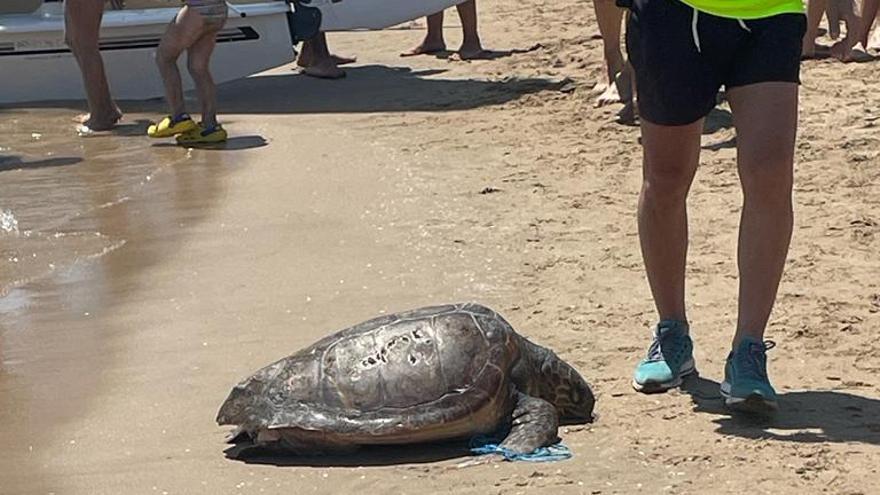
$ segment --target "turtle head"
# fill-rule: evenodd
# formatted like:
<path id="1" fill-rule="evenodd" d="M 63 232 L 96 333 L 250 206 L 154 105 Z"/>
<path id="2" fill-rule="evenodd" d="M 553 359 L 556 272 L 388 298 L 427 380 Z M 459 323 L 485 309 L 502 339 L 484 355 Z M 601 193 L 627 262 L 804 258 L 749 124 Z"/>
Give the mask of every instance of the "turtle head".
<path id="1" fill-rule="evenodd" d="M 284 364 L 283 360 L 273 363 L 237 384 L 232 390 L 218 412 L 216 420 L 219 425 L 252 425 L 256 422 L 256 418 L 261 418 L 266 416 L 271 408 L 269 401 L 272 395 L 273 378 L 283 369 Z"/>
<path id="2" fill-rule="evenodd" d="M 218 412 L 216 420 L 219 425 L 241 425 L 248 422 L 248 417 L 252 414 L 256 398 L 262 390 L 262 383 L 254 380 L 250 380 L 239 384 L 234 387 Z"/>
<path id="3" fill-rule="evenodd" d="M 577 370 L 557 356 L 553 351 L 530 342 L 526 340 L 529 354 L 528 358 L 531 363 L 532 384 L 530 392 L 551 403 L 556 407 L 561 421 L 565 423 L 579 423 L 592 421 L 595 398 L 589 386 Z"/>

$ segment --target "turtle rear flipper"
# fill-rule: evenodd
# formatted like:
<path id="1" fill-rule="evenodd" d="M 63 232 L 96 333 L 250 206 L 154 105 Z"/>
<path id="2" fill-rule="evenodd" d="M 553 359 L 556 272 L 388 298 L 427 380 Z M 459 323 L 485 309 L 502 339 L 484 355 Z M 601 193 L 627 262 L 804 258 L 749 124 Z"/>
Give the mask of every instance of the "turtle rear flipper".
<path id="1" fill-rule="evenodd" d="M 500 446 L 512 452 L 523 454 L 531 453 L 540 448 L 550 446 L 557 441 L 558 426 L 559 422 L 556 408 L 545 400 L 519 393 L 513 413 L 510 431 Z"/>

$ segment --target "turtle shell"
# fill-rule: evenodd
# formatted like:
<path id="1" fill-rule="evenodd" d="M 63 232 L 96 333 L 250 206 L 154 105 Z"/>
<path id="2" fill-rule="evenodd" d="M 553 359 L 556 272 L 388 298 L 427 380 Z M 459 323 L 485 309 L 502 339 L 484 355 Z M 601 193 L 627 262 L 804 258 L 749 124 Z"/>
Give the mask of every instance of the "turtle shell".
<path id="1" fill-rule="evenodd" d="M 424 308 L 372 319 L 336 333 L 293 355 L 265 367 L 236 386 L 220 409 L 217 423 L 236 425 L 256 438 L 261 431 L 286 429 L 298 432 L 336 444 L 387 444 L 448 439 L 493 431 L 512 411 L 515 391 L 511 384 L 510 371 L 519 358 L 518 337 L 508 323 L 493 310 L 477 304 L 459 304 Z"/>

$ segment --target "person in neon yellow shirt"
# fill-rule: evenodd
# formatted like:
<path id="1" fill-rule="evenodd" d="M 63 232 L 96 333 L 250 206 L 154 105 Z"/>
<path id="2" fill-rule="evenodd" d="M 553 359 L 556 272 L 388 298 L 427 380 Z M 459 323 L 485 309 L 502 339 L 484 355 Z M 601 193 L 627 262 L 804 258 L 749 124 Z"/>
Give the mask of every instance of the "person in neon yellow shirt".
<path id="1" fill-rule="evenodd" d="M 724 86 L 736 129 L 737 165 L 744 197 L 740 223 L 738 253 L 739 281 L 738 316 L 720 390 L 729 408 L 750 413 L 769 413 L 777 408 L 776 394 L 767 375 L 767 351 L 775 345 L 763 340 L 788 251 L 793 226 L 792 199 L 793 161 L 798 109 L 799 69 L 806 20 L 800 0 L 618 0 L 631 9 L 627 29 L 627 50 L 636 75 L 643 151 L 643 180 L 638 210 L 639 235 L 647 277 L 658 314 L 647 356 L 637 364 L 632 386 L 640 392 L 662 392 L 678 385 L 696 369 L 685 301 L 685 272 L 688 241 L 687 195 L 699 164 L 704 117 L 715 107 L 717 92 Z"/>
<path id="2" fill-rule="evenodd" d="M 766 19 L 781 14 L 803 14 L 805 10 L 803 0 L 688 0 L 683 2 L 697 10 L 706 13 L 725 18 L 747 20 Z"/>

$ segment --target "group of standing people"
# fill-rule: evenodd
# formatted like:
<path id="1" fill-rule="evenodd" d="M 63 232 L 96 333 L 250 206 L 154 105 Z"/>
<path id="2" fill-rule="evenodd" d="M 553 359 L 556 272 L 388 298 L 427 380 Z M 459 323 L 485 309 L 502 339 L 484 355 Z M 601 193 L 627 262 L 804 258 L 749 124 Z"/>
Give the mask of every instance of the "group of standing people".
<path id="1" fill-rule="evenodd" d="M 320 33 L 314 38 L 304 42 L 297 61 L 298 65 L 303 68 L 303 73 L 315 77 L 331 79 L 337 79 L 345 76 L 345 72 L 339 66 L 355 62 L 356 58 L 339 56 L 331 53 L 324 33 Z M 476 0 L 468 0 L 456 6 L 461 23 L 463 35 L 462 43 L 457 51 L 458 57 L 464 60 L 478 58 L 485 53 L 479 36 L 476 4 Z M 401 54 L 403 57 L 444 52 L 447 49 L 443 33 L 444 11 L 427 16 L 427 29 L 425 38 L 421 43 L 412 49 Z"/>
<path id="2" fill-rule="evenodd" d="M 721 388 L 726 404 L 733 409 L 764 414 L 777 409 L 777 395 L 768 378 L 766 352 L 775 345 L 763 337 L 776 297 L 790 243 L 793 223 L 792 194 L 794 150 L 797 125 L 800 61 L 815 54 L 816 27 L 828 0 L 811 0 L 808 13 L 801 0 L 615 0 L 593 0 L 603 41 L 607 80 L 599 102 L 623 101 L 633 113 L 636 91 L 643 149 L 643 180 L 638 207 L 638 229 L 643 260 L 658 316 L 646 357 L 637 364 L 632 382 L 635 389 L 645 393 L 662 392 L 677 386 L 696 369 L 685 295 L 685 273 L 688 244 L 687 197 L 699 163 L 704 118 L 715 106 L 722 87 L 730 105 L 737 134 L 737 164 L 743 195 L 737 254 L 739 274 L 738 312 Z M 205 133 L 218 128 L 213 107 L 214 91 L 207 68 L 214 36 L 222 23 L 219 12 L 205 15 L 211 0 L 188 0 L 163 40 L 157 60 L 162 71 L 172 114 L 149 131 L 160 136 L 187 121 L 175 61 L 184 48 L 190 50 L 190 66 L 203 106 L 203 124 L 186 123 L 187 133 Z M 110 128 L 122 115 L 110 97 L 97 48 L 97 33 L 104 0 L 68 0 L 68 37 L 85 77 L 90 113 L 83 122 L 94 129 Z M 339 65 L 351 60 L 331 55 L 323 34 L 305 44 L 298 61 L 307 74 L 322 77 L 340 77 Z M 871 22 L 876 14 L 878 0 L 865 0 L 860 16 L 851 11 L 849 32 L 833 51 L 843 60 L 858 43 L 866 44 Z M 477 31 L 476 6 L 472 0 L 458 6 L 465 36 L 459 54 L 464 58 L 477 56 L 483 51 Z M 406 55 L 443 51 L 442 12 L 428 17 L 428 32 L 423 42 Z M 621 47 L 621 25 L 626 11 L 626 58 Z"/>
<path id="3" fill-rule="evenodd" d="M 166 30 L 157 50 L 156 61 L 164 83 L 166 98 L 170 113 L 159 121 L 150 125 L 147 132 L 150 137 L 159 138 L 175 137 L 179 144 L 188 145 L 221 143 L 227 139 L 227 133 L 217 119 L 216 104 L 216 88 L 210 73 L 210 58 L 216 44 L 216 36 L 227 20 L 228 5 L 225 0 L 182 0 L 183 6 Z M 66 40 L 81 69 L 90 112 L 77 118 L 82 132 L 110 130 L 122 117 L 122 112 L 112 98 L 99 49 L 99 33 L 106 0 L 65 0 L 65 26 Z M 354 58 L 342 57 L 330 53 L 324 32 L 304 42 L 297 61 L 304 74 L 315 77 L 333 79 L 344 77 L 346 73 L 338 66 L 354 62 Z M 467 0 L 457 6 L 463 30 L 463 42 L 457 53 L 463 59 L 477 58 L 484 53 L 478 32 L 475 0 Z M 423 41 L 416 47 L 401 55 L 406 56 L 435 53 L 447 50 L 442 30 L 444 15 L 442 11 L 427 17 L 427 32 Z M 185 109 L 182 80 L 176 63 L 184 50 L 188 53 L 187 68 L 195 84 L 201 106 L 202 122 L 196 123 Z M 114 0 L 113 5 L 121 8 L 121 1 Z"/>
<path id="4" fill-rule="evenodd" d="M 803 41 L 803 58 L 813 58 L 822 55 L 815 42 L 823 15 L 827 13 L 830 35 L 835 39 L 839 38 L 840 33 L 839 26 L 842 21 L 846 26 L 846 36 L 831 47 L 829 55 L 846 62 L 870 59 L 866 49 L 873 48 L 869 39 L 872 27 L 877 16 L 879 0 L 863 0 L 857 10 L 854 0 L 809 0 L 807 13 L 808 19 L 807 32 Z"/>
<path id="5" fill-rule="evenodd" d="M 213 143 L 226 141 L 226 132 L 217 121 L 215 87 L 209 69 L 211 55 L 216 44 L 216 36 L 225 23 L 227 16 L 227 4 L 222 0 L 186 0 L 184 6 L 169 25 L 157 49 L 156 62 L 163 79 L 170 115 L 149 127 L 148 134 L 152 137 L 176 137 L 181 144 Z M 65 0 L 64 5 L 66 40 L 80 67 L 90 112 L 77 118 L 82 132 L 111 130 L 122 117 L 122 112 L 113 100 L 100 53 L 99 36 L 105 0 Z M 202 121 L 196 124 L 185 110 L 182 81 L 176 62 L 183 51 L 188 51 L 188 71 L 195 82 L 202 110 Z M 121 7 L 121 2 L 115 1 L 114 6 Z"/>

